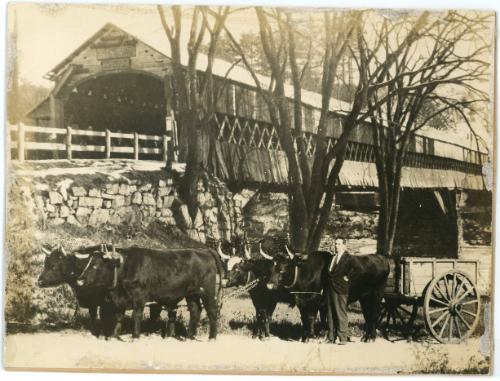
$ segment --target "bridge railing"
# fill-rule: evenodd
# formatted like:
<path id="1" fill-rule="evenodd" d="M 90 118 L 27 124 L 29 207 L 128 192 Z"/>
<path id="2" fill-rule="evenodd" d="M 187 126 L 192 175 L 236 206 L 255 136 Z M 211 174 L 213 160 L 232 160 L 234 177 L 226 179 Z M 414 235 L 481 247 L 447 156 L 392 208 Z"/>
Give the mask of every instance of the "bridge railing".
<path id="1" fill-rule="evenodd" d="M 427 152 L 418 152 L 411 150 L 406 154 L 405 165 L 411 167 L 434 169 L 456 170 L 468 173 L 481 173 L 483 164 L 487 159 L 487 154 L 465 147 L 435 139 L 425 137 L 425 140 L 431 142 L 432 150 Z M 275 127 L 270 123 L 237 117 L 221 113 L 217 113 L 214 119 L 218 132 L 218 140 L 242 146 L 271 150 L 283 150 Z M 346 151 L 346 160 L 366 162 L 375 162 L 375 145 L 350 140 L 347 144 Z M 313 157 L 316 147 L 316 134 L 305 131 L 304 136 L 307 155 Z M 338 140 L 334 137 L 328 137 L 327 144 L 328 150 L 332 149 Z M 447 152 L 449 156 L 440 155 L 440 151 Z M 293 139 L 296 148 L 297 136 Z M 438 145 L 438 150 L 433 148 Z"/>
<path id="2" fill-rule="evenodd" d="M 88 158 L 110 158 L 115 154 L 139 160 L 140 156 L 145 154 L 160 160 L 167 160 L 167 143 L 168 139 L 166 135 L 153 135 L 134 133 L 111 132 L 110 130 L 101 131 L 74 129 L 68 126 L 66 129 L 60 128 L 33 126 L 19 124 L 17 125 L 9 125 L 10 144 L 11 158 L 23 161 L 28 158 L 63 158 L 72 159 L 76 152 L 86 152 Z"/>

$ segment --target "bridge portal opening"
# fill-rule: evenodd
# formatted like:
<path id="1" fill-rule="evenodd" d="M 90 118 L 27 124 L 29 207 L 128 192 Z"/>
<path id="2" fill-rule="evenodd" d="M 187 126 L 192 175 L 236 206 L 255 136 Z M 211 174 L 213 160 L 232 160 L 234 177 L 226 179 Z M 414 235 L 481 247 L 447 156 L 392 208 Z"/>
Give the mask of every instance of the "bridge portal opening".
<path id="1" fill-rule="evenodd" d="M 103 131 L 107 129 L 113 132 L 131 133 L 136 132 L 143 134 L 163 135 L 165 131 L 165 102 L 163 81 L 150 75 L 133 73 L 119 73 L 100 76 L 84 81 L 71 89 L 64 107 L 65 120 L 68 125 L 79 129 Z"/>

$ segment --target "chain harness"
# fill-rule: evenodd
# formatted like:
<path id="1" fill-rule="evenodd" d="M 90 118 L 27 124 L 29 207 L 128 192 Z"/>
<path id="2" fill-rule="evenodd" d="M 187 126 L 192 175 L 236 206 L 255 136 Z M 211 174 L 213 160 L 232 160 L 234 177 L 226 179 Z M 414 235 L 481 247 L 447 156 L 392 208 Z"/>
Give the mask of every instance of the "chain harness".
<path id="1" fill-rule="evenodd" d="M 248 283 L 243 286 L 238 287 L 237 289 L 228 294 L 224 295 L 223 294 L 223 298 L 233 298 L 242 294 L 256 287 L 260 281 L 258 278 Z"/>

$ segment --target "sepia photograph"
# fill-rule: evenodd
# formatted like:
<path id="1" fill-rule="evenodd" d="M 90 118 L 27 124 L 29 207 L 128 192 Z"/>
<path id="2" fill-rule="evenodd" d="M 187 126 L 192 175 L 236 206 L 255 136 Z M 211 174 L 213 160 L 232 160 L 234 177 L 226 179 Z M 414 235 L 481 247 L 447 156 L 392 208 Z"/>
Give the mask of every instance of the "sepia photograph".
<path id="1" fill-rule="evenodd" d="M 495 79 L 496 14 L 494 10 L 358 8 L 283 7 L 246 5 L 15 3 L 7 4 L 4 144 L 5 170 L 3 366 L 7 371 L 43 371 L 284 375 L 348 375 L 493 374 Z"/>

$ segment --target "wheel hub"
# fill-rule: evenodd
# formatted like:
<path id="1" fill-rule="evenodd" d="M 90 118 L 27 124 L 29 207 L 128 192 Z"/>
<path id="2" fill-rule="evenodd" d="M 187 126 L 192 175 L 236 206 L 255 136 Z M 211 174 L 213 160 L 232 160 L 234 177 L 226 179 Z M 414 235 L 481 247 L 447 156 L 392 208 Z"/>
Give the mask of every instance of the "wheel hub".
<path id="1" fill-rule="evenodd" d="M 454 316 L 455 316 L 461 311 L 462 307 L 461 303 L 451 302 L 449 308 L 449 312 Z"/>

